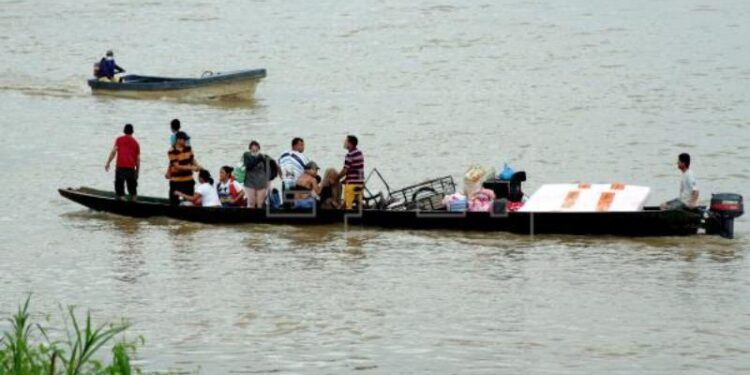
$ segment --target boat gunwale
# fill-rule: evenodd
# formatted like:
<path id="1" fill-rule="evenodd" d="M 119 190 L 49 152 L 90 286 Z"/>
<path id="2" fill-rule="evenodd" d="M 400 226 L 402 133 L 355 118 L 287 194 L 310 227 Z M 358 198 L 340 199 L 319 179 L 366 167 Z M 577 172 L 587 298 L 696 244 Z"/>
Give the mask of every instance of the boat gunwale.
<path id="1" fill-rule="evenodd" d="M 348 214 L 356 214 L 362 212 L 392 213 L 404 216 L 413 215 L 424 215 L 423 218 L 435 218 L 439 217 L 452 218 L 460 218 L 468 216 L 480 217 L 484 216 L 495 219 L 513 216 L 581 215 L 626 215 L 630 216 L 648 214 L 661 216 L 671 214 L 677 214 L 683 216 L 702 216 L 697 212 L 663 210 L 656 206 L 647 206 L 641 211 L 617 211 L 597 212 L 593 211 L 585 212 L 555 211 L 534 212 L 520 211 L 514 211 L 501 214 L 494 214 L 490 212 L 453 212 L 441 210 L 398 210 L 376 209 L 365 209 L 361 211 L 354 210 L 324 209 L 318 209 L 327 212 L 340 212 Z M 114 197 L 112 192 L 85 187 L 73 188 L 58 188 L 59 193 L 67 198 L 67 195 L 79 195 L 112 202 L 132 203 L 139 205 L 145 204 L 154 206 L 171 207 L 167 198 L 140 196 L 138 201 L 118 200 Z M 266 212 L 266 209 L 250 209 L 243 207 L 211 207 L 189 206 L 179 206 L 180 209 L 195 209 L 215 211 L 225 210 L 258 211 Z M 294 212 L 304 212 L 306 211 L 278 210 L 272 210 L 273 213 Z M 705 206 L 700 206 L 699 209 L 705 209 Z"/>

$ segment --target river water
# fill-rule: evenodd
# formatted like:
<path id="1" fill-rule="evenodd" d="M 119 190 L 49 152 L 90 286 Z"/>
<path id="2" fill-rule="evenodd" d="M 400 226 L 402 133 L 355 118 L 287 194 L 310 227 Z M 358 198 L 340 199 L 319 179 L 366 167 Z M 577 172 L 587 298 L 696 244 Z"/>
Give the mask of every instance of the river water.
<path id="1" fill-rule="evenodd" d="M 651 204 L 676 196 L 680 176 L 674 164 L 678 152 L 691 152 L 704 203 L 711 192 L 731 191 L 750 196 L 750 66 L 750 2 L 726 0 L 606 1 L 246 1 L 109 1 L 0 1 L 0 110 L 0 166 L 5 182 L 0 190 L 0 313 L 7 316 L 31 291 L 36 312 L 56 312 L 58 305 L 76 305 L 102 319 L 128 318 L 134 325 L 131 333 L 147 339 L 137 358 L 145 370 L 201 371 L 205 373 L 535 373 L 734 373 L 750 372 L 750 226 L 744 217 L 737 222 L 735 241 L 705 237 L 644 239 L 370 230 L 337 227 L 207 226 L 164 219 L 138 220 L 91 212 L 57 196 L 56 188 L 71 186 L 111 187 L 112 176 L 102 170 L 108 151 L 125 122 L 133 123 L 142 148 L 141 194 L 163 196 L 169 119 L 179 117 L 190 134 L 198 160 L 215 173 L 222 164 L 235 164 L 250 139 L 259 139 L 265 151 L 277 156 L 295 135 L 306 138 L 307 154 L 323 166 L 339 167 L 343 158 L 342 139 L 346 133 L 358 134 L 369 168 L 377 167 L 394 187 L 445 174 L 459 177 L 470 163 L 499 166 L 506 161 L 529 174 L 528 192 L 547 182 L 622 182 L 652 186 Z M 194 76 L 204 71 L 262 67 L 269 70 L 252 104 L 214 105 L 93 98 L 84 84 L 93 63 L 109 47 L 129 73 Z"/>

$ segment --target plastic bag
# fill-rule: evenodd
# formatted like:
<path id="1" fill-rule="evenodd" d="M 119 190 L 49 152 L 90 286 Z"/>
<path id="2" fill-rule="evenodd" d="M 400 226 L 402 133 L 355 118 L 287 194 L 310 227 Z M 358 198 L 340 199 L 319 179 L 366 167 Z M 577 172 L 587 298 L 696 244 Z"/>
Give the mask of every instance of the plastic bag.
<path id="1" fill-rule="evenodd" d="M 232 173 L 232 175 L 236 181 L 240 183 L 240 184 L 244 184 L 246 173 L 244 163 L 239 163 L 234 169 Z"/>
<path id="2" fill-rule="evenodd" d="M 443 203 L 446 207 L 447 211 L 452 212 L 463 212 L 467 210 L 468 206 L 468 202 L 466 196 L 460 193 L 455 193 L 444 197 Z"/>
<path id="3" fill-rule="evenodd" d="M 510 181 L 513 176 L 515 173 L 514 169 L 506 163 L 505 162 L 502 170 L 498 176 L 499 179 L 503 181 Z"/>
<path id="4" fill-rule="evenodd" d="M 268 202 L 270 207 L 275 209 L 279 209 L 282 205 L 281 196 L 278 190 L 279 189 L 273 188 L 268 196 Z"/>
<path id="5" fill-rule="evenodd" d="M 495 173 L 492 173 L 487 169 L 482 166 L 474 165 L 467 170 L 464 175 L 464 193 L 467 195 L 471 195 L 477 192 L 482 187 L 482 183 L 489 177 L 493 177 L 491 176 Z"/>
<path id="6" fill-rule="evenodd" d="M 468 210 L 472 212 L 488 212 L 492 209 L 492 205 L 495 198 L 495 194 L 492 190 L 481 188 L 476 193 L 469 197 Z"/>

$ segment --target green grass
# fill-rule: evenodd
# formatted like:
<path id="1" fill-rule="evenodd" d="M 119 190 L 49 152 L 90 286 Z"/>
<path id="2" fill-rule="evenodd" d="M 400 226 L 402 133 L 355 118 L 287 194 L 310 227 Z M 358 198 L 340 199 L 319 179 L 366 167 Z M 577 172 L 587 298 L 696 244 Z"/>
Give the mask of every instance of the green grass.
<path id="1" fill-rule="evenodd" d="M 131 326 L 125 322 L 94 325 L 89 312 L 83 320 L 76 316 L 73 306 L 67 309 L 67 315 L 63 317 L 65 324 L 66 339 L 59 341 L 51 340 L 47 333 L 47 329 L 39 323 L 33 323 L 30 318 L 29 305 L 32 298 L 28 297 L 23 305 L 19 306 L 18 310 L 14 316 L 8 319 L 11 326 L 10 330 L 4 332 L 0 341 L 0 375 L 123 375 L 138 374 L 142 372 L 130 364 L 130 356 L 134 354 L 138 344 L 144 340 L 127 342 L 122 338 L 123 333 Z M 96 354 L 110 346 L 111 362 L 99 360 L 105 356 Z"/>

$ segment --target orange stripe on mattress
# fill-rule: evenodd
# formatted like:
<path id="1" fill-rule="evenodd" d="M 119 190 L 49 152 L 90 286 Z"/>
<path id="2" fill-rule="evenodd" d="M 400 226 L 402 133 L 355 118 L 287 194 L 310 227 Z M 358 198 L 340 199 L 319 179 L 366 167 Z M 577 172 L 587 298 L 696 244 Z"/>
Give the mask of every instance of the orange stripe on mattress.
<path id="1" fill-rule="evenodd" d="M 575 205 L 575 204 L 577 200 L 581 193 L 577 190 L 573 191 L 570 191 L 566 196 L 562 205 L 562 208 L 570 208 Z"/>
<path id="2" fill-rule="evenodd" d="M 625 184 L 621 183 L 612 183 L 610 187 L 610 190 L 624 190 L 625 188 Z"/>
<path id="3" fill-rule="evenodd" d="M 589 189 L 591 188 L 591 184 L 589 183 L 579 183 L 578 186 L 579 189 Z"/>
<path id="4" fill-rule="evenodd" d="M 597 204 L 597 211 L 608 211 L 613 201 L 615 196 L 615 192 L 603 192 L 600 196 L 599 200 Z"/>

